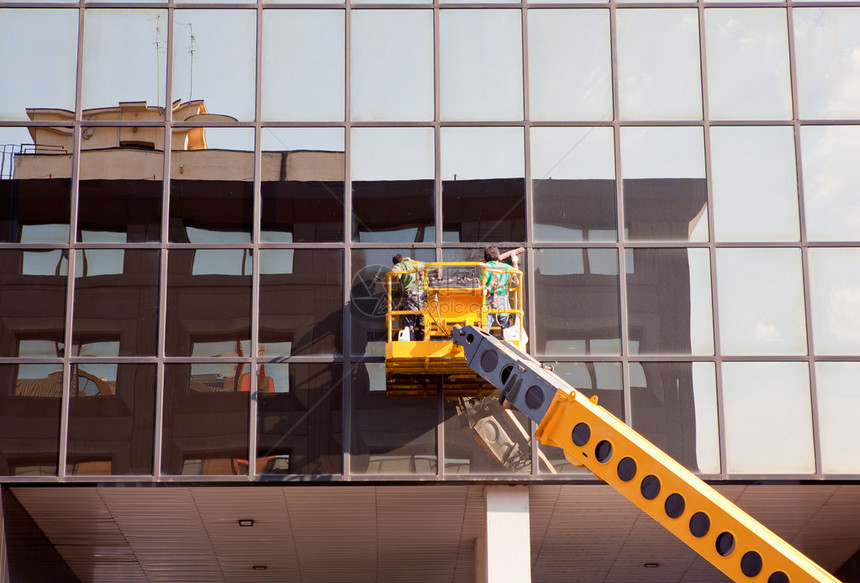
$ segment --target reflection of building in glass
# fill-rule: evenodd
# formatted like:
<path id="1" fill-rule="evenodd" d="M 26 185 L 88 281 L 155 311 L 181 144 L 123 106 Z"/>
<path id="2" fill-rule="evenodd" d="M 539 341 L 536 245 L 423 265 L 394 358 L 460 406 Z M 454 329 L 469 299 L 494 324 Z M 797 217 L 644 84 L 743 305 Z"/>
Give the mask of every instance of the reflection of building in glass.
<path id="1" fill-rule="evenodd" d="M 855 88 L 860 8 L 831 0 L 785 6 L 652 3 L 645 9 L 626 5 L 445 5 L 384 10 L 362 3 L 199 8 L 154 2 L 123 7 L 24 0 L 0 9 L 0 407 L 0 580 L 242 580 L 251 574 L 277 580 L 490 581 L 488 557 L 500 548 L 526 566 L 516 580 L 722 580 L 695 554 L 656 537 L 645 518 L 554 449 L 534 443 L 535 426 L 493 401 L 387 397 L 384 390 L 382 284 L 395 252 L 423 261 L 475 261 L 487 244 L 522 246 L 529 353 L 681 461 L 846 581 L 858 576 L 860 439 L 856 430 L 860 353 L 857 163 L 860 111 Z M 487 529 L 507 499 L 515 499 L 530 529 Z"/>

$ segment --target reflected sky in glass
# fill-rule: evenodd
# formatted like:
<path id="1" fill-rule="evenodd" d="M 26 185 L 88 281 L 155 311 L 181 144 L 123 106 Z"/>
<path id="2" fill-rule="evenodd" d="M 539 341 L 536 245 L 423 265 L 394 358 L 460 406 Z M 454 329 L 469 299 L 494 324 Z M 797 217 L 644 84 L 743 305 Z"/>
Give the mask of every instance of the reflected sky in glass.
<path id="1" fill-rule="evenodd" d="M 799 241 L 798 200 L 793 128 L 789 126 L 774 127 L 711 127 L 711 142 L 713 206 L 716 240 L 721 241 Z"/>
<path id="2" fill-rule="evenodd" d="M 557 128 L 535 127 L 530 132 L 531 145 L 532 179 L 600 179 L 615 180 L 613 136 L 612 128 L 597 127 L 587 128 L 583 127 Z"/>
<path id="3" fill-rule="evenodd" d="M 702 128 L 696 127 L 623 127 L 621 133 L 622 177 L 627 178 L 705 178 L 704 146 Z"/>
<path id="4" fill-rule="evenodd" d="M 727 467 L 727 472 L 741 474 L 778 474 L 811 473 L 815 471 L 808 367 L 805 362 L 774 362 L 770 363 L 731 362 L 722 364 L 723 396 Z"/>
<path id="5" fill-rule="evenodd" d="M 528 20 L 529 46 L 529 73 L 530 117 L 534 120 L 610 120 L 612 116 L 609 21 L 609 13 L 605 10 L 530 10 Z"/>
<path id="6" fill-rule="evenodd" d="M 709 112 L 711 119 L 790 119 L 792 111 L 786 16 L 785 9 L 718 9 L 705 9 L 706 52 L 707 58 Z"/>
<path id="7" fill-rule="evenodd" d="M 717 248 L 717 284 L 719 303 L 719 325 L 722 353 L 732 355 L 803 355 L 807 354 L 804 302 L 802 283 L 800 249 L 785 249 Z"/>
<path id="8" fill-rule="evenodd" d="M 443 10 L 440 14 L 441 117 L 445 120 L 523 120 L 522 41 L 521 12 L 517 10 Z"/>
<path id="9" fill-rule="evenodd" d="M 353 180 L 400 180 L 433 179 L 435 166 L 434 139 L 434 128 L 355 128 L 351 133 L 351 171 Z"/>
<path id="10" fill-rule="evenodd" d="M 74 10 L 0 9 L 0 78 L 4 87 L 0 101 L 0 119 L 27 120 L 26 108 L 58 108 L 74 111 L 78 12 Z M 21 39 L 38 39 L 38 51 L 32 40 L 23 43 Z"/>
<path id="11" fill-rule="evenodd" d="M 816 354 L 855 355 L 860 353 L 860 248 L 810 248 L 809 253 L 810 296 L 814 345 Z"/>
<path id="12" fill-rule="evenodd" d="M 860 7 L 840 7 L 836 8 L 794 8 L 793 13 L 797 66 L 799 114 L 802 119 L 839 119 L 860 117 L 860 57 L 860 37 L 857 33 L 860 28 Z"/>
<path id="13" fill-rule="evenodd" d="M 428 10 L 357 10 L 352 13 L 351 40 L 352 44 L 351 111 L 352 119 L 362 121 L 404 120 L 419 121 L 432 121 L 434 116 L 433 33 L 433 12 Z"/>
<path id="14" fill-rule="evenodd" d="M 256 13 L 252 10 L 177 10 L 175 14 L 174 39 L 173 100 L 189 101 L 203 99 L 209 113 L 228 115 L 240 120 L 250 120 L 254 119 Z M 230 42 L 224 42 L 224 30 L 230 30 Z"/>
<path id="15" fill-rule="evenodd" d="M 345 18 L 343 10 L 268 10 L 263 13 L 262 114 L 264 120 L 309 121 L 340 121 L 344 120 L 345 60 Z"/>
<path id="16" fill-rule="evenodd" d="M 801 128 L 802 163 L 807 236 L 810 241 L 860 241 L 860 199 L 857 195 L 857 186 L 860 182 L 860 166 L 857 162 L 857 154 L 860 150 L 860 126 L 807 126 Z"/>
<path id="17" fill-rule="evenodd" d="M 524 148 L 522 128 L 470 127 L 446 127 L 441 129 L 441 172 L 443 180 L 456 180 L 503 178 L 522 178 L 524 174 Z"/>
<path id="18" fill-rule="evenodd" d="M 689 120 L 702 118 L 701 85 L 698 34 L 698 18 L 696 9 L 621 9 L 617 11 L 618 80 L 621 118 L 625 120 Z"/>
<path id="19" fill-rule="evenodd" d="M 818 362 L 815 367 L 818 411 L 818 428 L 821 447 L 821 459 L 822 471 L 826 473 L 860 473 L 860 431 L 857 431 L 857 418 L 856 413 L 860 408 L 860 393 L 857 389 L 860 384 L 860 363 Z"/>
<path id="20" fill-rule="evenodd" d="M 165 106 L 167 42 L 167 10 L 142 10 L 88 9 L 86 15 L 85 53 L 82 95 L 84 109 L 117 106 L 120 101 L 145 101 L 149 106 Z"/>

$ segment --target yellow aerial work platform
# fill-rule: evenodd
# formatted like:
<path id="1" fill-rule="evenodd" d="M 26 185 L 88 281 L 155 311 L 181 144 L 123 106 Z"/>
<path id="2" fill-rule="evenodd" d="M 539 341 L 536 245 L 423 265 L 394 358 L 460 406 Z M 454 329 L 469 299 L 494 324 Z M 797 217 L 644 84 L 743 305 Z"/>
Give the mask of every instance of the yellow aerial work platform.
<path id="1" fill-rule="evenodd" d="M 487 302 L 484 282 L 503 271 L 491 269 L 481 262 L 438 262 L 425 264 L 418 270 L 390 270 L 386 276 L 385 287 L 387 296 L 386 383 L 388 394 L 394 396 L 434 396 L 441 385 L 444 396 L 452 398 L 489 395 L 495 388 L 467 366 L 463 348 L 451 340 L 454 326 L 472 325 L 486 330 L 489 322 L 489 333 L 525 351 L 527 342 L 522 305 L 523 273 L 518 270 L 504 271 L 512 277 L 509 292 L 510 309 L 499 310 L 490 308 Z M 400 279 L 404 274 L 416 277 L 421 290 L 420 310 L 406 310 Z M 404 316 L 417 316 L 423 318 L 425 332 L 423 341 L 411 338 L 404 324 Z M 504 329 L 499 325 L 498 318 L 508 318 Z"/>

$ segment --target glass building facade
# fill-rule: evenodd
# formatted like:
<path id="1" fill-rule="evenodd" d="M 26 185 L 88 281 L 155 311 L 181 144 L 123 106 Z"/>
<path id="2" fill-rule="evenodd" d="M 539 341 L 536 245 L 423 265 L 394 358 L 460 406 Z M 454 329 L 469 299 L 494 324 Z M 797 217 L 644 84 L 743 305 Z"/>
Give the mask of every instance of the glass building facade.
<path id="1" fill-rule="evenodd" d="M 448 2 L 174 2 L 0 1 L 0 482 L 340 481 L 508 479 L 512 481 L 594 480 L 533 439 L 534 426 L 490 400 L 469 404 L 512 428 L 505 459 L 487 452 L 462 403 L 436 397 L 392 399 L 385 394 L 383 276 L 396 252 L 425 261 L 480 260 L 484 246 L 523 247 L 529 352 L 707 480 L 860 478 L 860 435 L 855 429 L 860 403 L 860 80 L 860 5 L 855 2 Z"/>

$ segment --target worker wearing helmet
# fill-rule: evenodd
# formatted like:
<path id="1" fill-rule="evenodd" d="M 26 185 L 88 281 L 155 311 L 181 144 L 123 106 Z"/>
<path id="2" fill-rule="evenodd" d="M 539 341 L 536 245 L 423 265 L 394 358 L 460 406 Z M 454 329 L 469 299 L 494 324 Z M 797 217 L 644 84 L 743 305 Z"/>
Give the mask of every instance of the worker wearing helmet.
<path id="1" fill-rule="evenodd" d="M 399 274 L 398 279 L 403 295 L 403 299 L 398 309 L 418 312 L 422 309 L 423 301 L 426 296 L 423 287 L 423 277 L 424 263 L 396 253 L 392 258 L 393 270 L 406 272 Z M 408 330 L 407 337 L 412 340 L 423 341 L 425 334 L 424 320 L 423 315 L 417 314 L 402 315 L 404 330 Z"/>
<path id="2" fill-rule="evenodd" d="M 510 310 L 509 290 L 517 284 L 515 273 L 510 273 L 518 270 L 518 256 L 520 249 L 504 254 L 512 258 L 513 267 L 501 261 L 499 250 L 496 246 L 487 246 L 484 251 L 484 259 L 486 267 L 483 283 L 486 297 L 486 304 L 488 308 L 496 310 Z M 487 316 L 486 327 L 488 331 L 494 324 L 506 329 L 512 322 L 509 314 L 491 314 Z"/>

